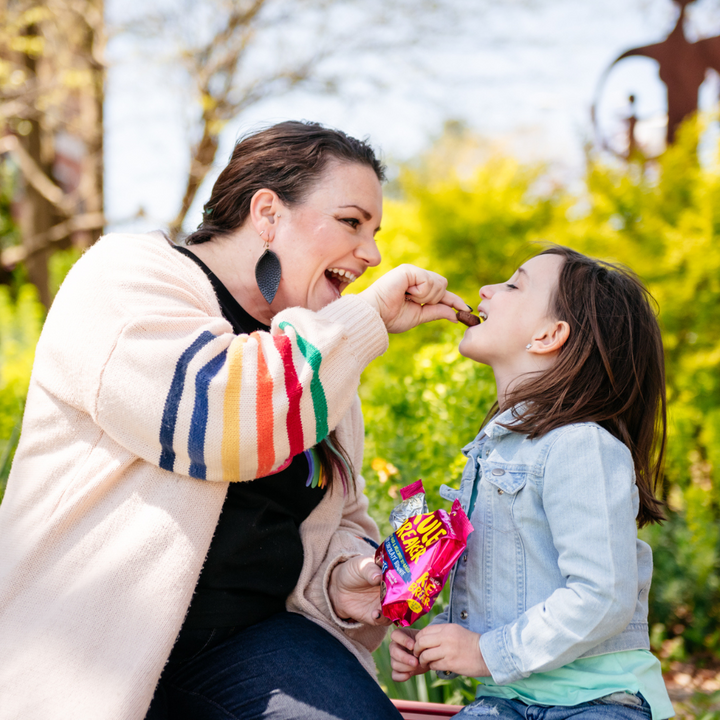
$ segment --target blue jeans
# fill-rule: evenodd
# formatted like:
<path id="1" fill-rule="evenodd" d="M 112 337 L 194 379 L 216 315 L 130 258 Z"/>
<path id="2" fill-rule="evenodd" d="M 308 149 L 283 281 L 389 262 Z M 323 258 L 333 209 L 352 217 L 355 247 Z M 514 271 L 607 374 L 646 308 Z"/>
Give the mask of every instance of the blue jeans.
<path id="1" fill-rule="evenodd" d="M 626 704 L 618 700 L 623 697 L 621 693 L 570 707 L 529 705 L 520 701 L 489 697 L 480 698 L 464 708 L 454 717 L 466 720 L 477 717 L 489 716 L 496 720 L 565 720 L 571 718 L 579 720 L 650 720 L 651 714 L 650 707 L 642 695 L 632 696 L 623 699 L 634 699 L 638 704 Z"/>
<path id="2" fill-rule="evenodd" d="M 145 720 L 344 720 L 400 720 L 400 715 L 380 687 L 345 646 L 321 627 L 300 615 L 285 612 L 238 632 L 234 629 L 182 630 L 161 677 Z"/>

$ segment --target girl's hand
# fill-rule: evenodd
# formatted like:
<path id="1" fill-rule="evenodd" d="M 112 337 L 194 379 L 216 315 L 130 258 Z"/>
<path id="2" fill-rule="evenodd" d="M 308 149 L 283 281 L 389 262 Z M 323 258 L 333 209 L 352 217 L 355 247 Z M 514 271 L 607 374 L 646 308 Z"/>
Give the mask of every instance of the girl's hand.
<path id="1" fill-rule="evenodd" d="M 430 669 L 438 671 L 449 671 L 462 675 L 473 677 L 487 677 L 491 674 L 483 658 L 479 644 L 480 634 L 468 630 L 456 624 L 438 624 L 427 626 L 420 631 L 415 639 L 414 653 L 422 665 L 427 665 Z"/>
<path id="2" fill-rule="evenodd" d="M 397 682 L 403 682 L 416 675 L 426 673 L 430 668 L 422 665 L 413 653 L 415 645 L 415 637 L 420 630 L 408 628 L 400 628 L 393 631 L 389 648 L 392 672 L 392 679 Z"/>
<path id="3" fill-rule="evenodd" d="M 329 596 L 335 612 L 340 618 L 372 625 L 389 625 L 391 621 L 382 615 L 380 593 L 380 583 L 382 575 L 372 556 L 357 556 L 337 565 L 331 573 L 329 588 Z"/>
<path id="4" fill-rule="evenodd" d="M 423 323 L 439 319 L 446 319 L 452 322 L 457 322 L 456 316 L 452 309 L 467 310 L 467 305 L 460 297 L 446 290 L 447 281 L 442 275 L 414 266 L 405 264 L 392 269 L 358 295 L 378 311 L 389 333 L 403 332 Z"/>

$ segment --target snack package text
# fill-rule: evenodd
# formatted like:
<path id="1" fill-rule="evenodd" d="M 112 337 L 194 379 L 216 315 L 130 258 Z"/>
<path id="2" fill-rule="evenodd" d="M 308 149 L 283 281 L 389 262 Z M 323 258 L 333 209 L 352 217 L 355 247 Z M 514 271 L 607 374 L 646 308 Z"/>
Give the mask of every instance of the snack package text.
<path id="1" fill-rule="evenodd" d="M 442 509 L 429 513 L 424 501 L 424 491 L 420 480 L 402 490 L 403 502 L 391 513 L 391 521 L 396 529 L 381 545 L 376 552 L 376 562 L 382 567 L 383 575 L 382 602 L 383 614 L 397 625 L 408 626 L 431 609 L 436 597 L 441 591 L 455 562 L 465 549 L 468 535 L 473 529 L 459 502 L 455 500 L 449 513 Z M 420 514 L 407 515 L 408 507 L 421 510 Z"/>

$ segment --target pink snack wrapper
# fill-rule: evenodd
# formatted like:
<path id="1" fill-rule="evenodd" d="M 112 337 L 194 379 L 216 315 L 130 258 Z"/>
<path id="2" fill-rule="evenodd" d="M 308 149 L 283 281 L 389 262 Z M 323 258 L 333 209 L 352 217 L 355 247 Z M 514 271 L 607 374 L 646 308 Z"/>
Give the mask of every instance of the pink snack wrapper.
<path id="1" fill-rule="evenodd" d="M 382 611 L 384 616 L 399 626 L 409 626 L 430 610 L 445 584 L 453 566 L 466 547 L 468 534 L 474 529 L 458 500 L 454 501 L 450 512 L 439 510 L 406 516 L 415 508 L 428 509 L 424 502 L 424 491 L 421 480 L 401 490 L 403 501 L 391 514 L 391 521 L 397 530 L 380 545 L 376 552 L 375 561 L 382 569 Z M 422 493 L 423 498 L 416 497 Z"/>

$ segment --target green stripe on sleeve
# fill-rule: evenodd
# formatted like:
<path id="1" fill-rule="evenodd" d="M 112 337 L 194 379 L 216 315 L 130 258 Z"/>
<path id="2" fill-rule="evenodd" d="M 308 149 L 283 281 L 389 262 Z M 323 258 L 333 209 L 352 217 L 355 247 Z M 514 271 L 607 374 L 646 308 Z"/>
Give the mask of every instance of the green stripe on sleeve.
<path id="1" fill-rule="evenodd" d="M 288 327 L 294 331 L 299 349 L 313 371 L 313 375 L 310 387 L 316 421 L 316 443 L 322 441 L 328 434 L 328 407 L 323 387 L 319 377 L 319 371 L 322 360 L 322 356 L 319 350 L 300 335 L 292 324 L 284 321 L 278 324 L 283 331 Z"/>

